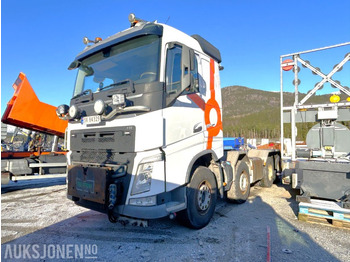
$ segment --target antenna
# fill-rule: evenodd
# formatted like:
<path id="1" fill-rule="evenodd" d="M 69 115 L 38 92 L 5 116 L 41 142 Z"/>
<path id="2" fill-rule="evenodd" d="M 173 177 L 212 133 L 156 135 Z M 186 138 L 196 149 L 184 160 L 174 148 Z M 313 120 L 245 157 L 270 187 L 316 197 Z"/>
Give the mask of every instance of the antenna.
<path id="1" fill-rule="evenodd" d="M 170 19 L 170 17 L 169 15 L 165 23 L 166 25 Z"/>

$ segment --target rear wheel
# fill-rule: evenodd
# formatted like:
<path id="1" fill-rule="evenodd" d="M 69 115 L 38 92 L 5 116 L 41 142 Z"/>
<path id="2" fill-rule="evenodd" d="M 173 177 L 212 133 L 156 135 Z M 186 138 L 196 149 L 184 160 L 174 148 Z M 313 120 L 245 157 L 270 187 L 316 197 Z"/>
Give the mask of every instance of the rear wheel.
<path id="1" fill-rule="evenodd" d="M 274 160 L 276 173 L 280 173 L 281 171 L 281 159 L 279 155 L 277 154 L 275 155 L 274 156 Z"/>
<path id="2" fill-rule="evenodd" d="M 274 155 L 275 171 L 275 183 L 280 183 L 281 181 L 281 159 L 279 155 L 277 154 L 275 155 Z"/>
<path id="3" fill-rule="evenodd" d="M 193 174 L 190 182 L 186 189 L 187 201 L 187 209 L 180 212 L 177 217 L 180 222 L 185 225 L 191 228 L 198 229 L 205 227 L 209 222 L 214 214 L 217 196 L 217 189 L 216 180 L 214 175 L 208 168 L 204 167 L 198 167 Z"/>
<path id="4" fill-rule="evenodd" d="M 263 177 L 260 183 L 261 186 L 264 187 L 271 187 L 276 178 L 276 174 L 274 165 L 273 156 L 269 156 L 266 161 L 266 163 L 263 170 Z"/>
<path id="5" fill-rule="evenodd" d="M 226 194 L 227 198 L 228 201 L 240 204 L 245 202 L 249 196 L 250 192 L 250 184 L 249 173 L 249 169 L 245 161 L 238 161 L 234 179 L 233 180 L 231 187 L 227 192 Z"/>

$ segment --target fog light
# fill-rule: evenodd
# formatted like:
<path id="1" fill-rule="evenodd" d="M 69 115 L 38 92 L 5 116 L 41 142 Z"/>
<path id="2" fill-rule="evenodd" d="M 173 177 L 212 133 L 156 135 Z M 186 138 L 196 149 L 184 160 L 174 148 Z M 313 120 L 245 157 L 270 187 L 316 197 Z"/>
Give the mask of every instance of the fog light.
<path id="1" fill-rule="evenodd" d="M 59 106 L 58 106 L 56 110 L 56 113 L 58 117 L 61 117 L 67 115 L 67 114 L 69 110 L 69 106 L 64 104 L 63 104 Z"/>
<path id="2" fill-rule="evenodd" d="M 104 101 L 99 99 L 99 100 L 96 101 L 94 105 L 94 110 L 96 113 L 97 114 L 102 115 L 105 111 L 106 106 L 104 102 Z"/>
<path id="3" fill-rule="evenodd" d="M 78 117 L 79 115 L 79 110 L 77 106 L 76 105 L 72 105 L 69 109 L 69 116 L 73 119 Z"/>
<path id="4" fill-rule="evenodd" d="M 156 196 L 152 196 L 148 197 L 138 198 L 133 198 L 129 200 L 129 204 L 131 205 L 140 206 L 152 206 L 156 205 Z"/>

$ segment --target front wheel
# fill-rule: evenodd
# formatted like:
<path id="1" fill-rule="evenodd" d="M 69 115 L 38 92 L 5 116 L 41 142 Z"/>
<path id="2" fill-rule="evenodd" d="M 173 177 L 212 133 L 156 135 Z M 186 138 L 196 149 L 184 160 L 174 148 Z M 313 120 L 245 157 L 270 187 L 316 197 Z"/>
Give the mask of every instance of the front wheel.
<path id="1" fill-rule="evenodd" d="M 214 175 L 208 168 L 204 167 L 198 167 L 195 171 L 186 189 L 187 203 L 187 208 L 179 213 L 177 217 L 181 223 L 191 228 L 198 229 L 205 227 L 211 219 L 214 213 L 216 204 L 217 196 L 217 189 L 216 180 Z"/>

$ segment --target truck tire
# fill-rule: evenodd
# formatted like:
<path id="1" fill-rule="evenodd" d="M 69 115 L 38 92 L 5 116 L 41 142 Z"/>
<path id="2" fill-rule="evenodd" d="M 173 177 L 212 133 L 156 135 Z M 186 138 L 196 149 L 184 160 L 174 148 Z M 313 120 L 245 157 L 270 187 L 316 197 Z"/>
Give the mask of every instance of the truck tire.
<path id="1" fill-rule="evenodd" d="M 233 203 L 241 204 L 245 202 L 249 196 L 250 192 L 250 184 L 249 173 L 249 169 L 245 161 L 238 161 L 234 179 L 233 180 L 231 187 L 226 193 L 227 200 L 230 202 L 235 202 Z"/>
<path id="2" fill-rule="evenodd" d="M 208 168 L 200 166 L 194 172 L 190 182 L 186 188 L 187 204 L 187 209 L 180 212 L 177 215 L 179 222 L 191 228 L 195 229 L 199 229 L 204 227 L 208 224 L 212 217 L 214 213 L 216 204 L 217 196 L 217 187 L 216 180 L 214 175 Z"/>
<path id="3" fill-rule="evenodd" d="M 274 156 L 274 161 L 276 173 L 280 173 L 281 171 L 281 159 L 279 155 L 277 154 L 275 155 Z"/>
<path id="4" fill-rule="evenodd" d="M 274 165 L 273 156 L 269 156 L 266 161 L 266 163 L 263 169 L 263 177 L 261 181 L 260 182 L 260 186 L 265 187 L 271 187 L 274 182 L 276 178 L 275 166 Z"/>
<path id="5" fill-rule="evenodd" d="M 281 159 L 279 155 L 277 154 L 275 155 L 274 156 L 275 172 L 275 183 L 281 183 L 281 169 L 282 171 L 281 166 Z"/>

